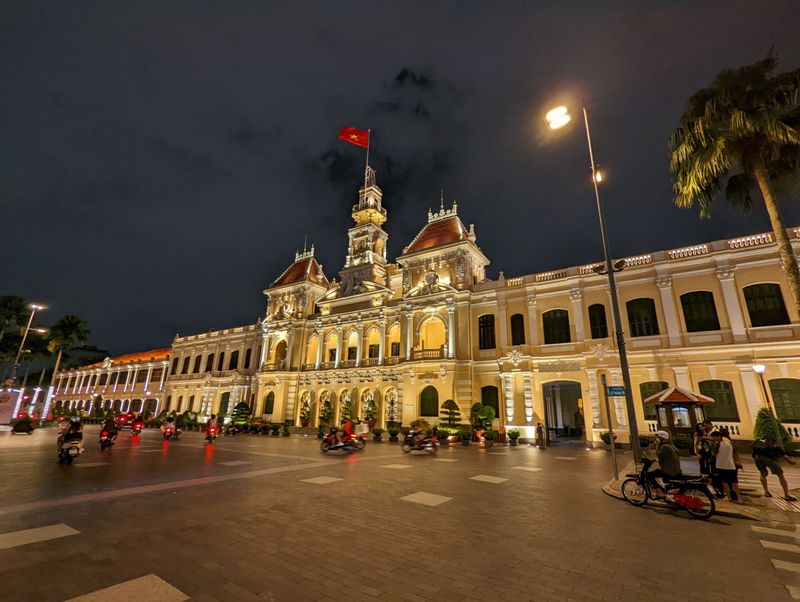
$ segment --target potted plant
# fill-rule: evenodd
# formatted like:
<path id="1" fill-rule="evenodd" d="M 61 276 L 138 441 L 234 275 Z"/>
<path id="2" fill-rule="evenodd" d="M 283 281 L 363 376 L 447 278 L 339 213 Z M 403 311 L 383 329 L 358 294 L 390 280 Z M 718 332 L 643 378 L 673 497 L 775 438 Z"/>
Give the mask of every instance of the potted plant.
<path id="1" fill-rule="evenodd" d="M 374 400 L 370 400 L 372 399 L 366 401 L 364 408 L 364 419 L 367 423 L 369 428 L 373 430 L 377 423 L 376 416 L 376 408 Z"/>
<path id="2" fill-rule="evenodd" d="M 496 431 L 491 429 L 487 429 L 484 433 L 483 438 L 484 436 L 484 447 L 487 448 L 492 447 L 495 439 L 496 439 Z"/>
<path id="3" fill-rule="evenodd" d="M 438 427 L 436 432 L 437 436 L 440 446 L 445 447 L 449 446 L 449 441 L 450 431 L 447 427 Z"/>
<path id="4" fill-rule="evenodd" d="M 303 404 L 300 413 L 300 420 L 301 426 L 305 428 L 309 426 L 310 422 L 311 414 L 311 410 L 310 406 L 307 402 Z"/>
<path id="5" fill-rule="evenodd" d="M 321 440 L 324 437 L 325 433 L 325 427 L 321 424 L 320 424 L 317 429 L 317 438 Z"/>
<path id="6" fill-rule="evenodd" d="M 451 427 L 461 421 L 461 414 L 459 405 L 453 399 L 449 399 L 444 401 L 441 407 L 441 414 L 447 426 Z"/>
<path id="7" fill-rule="evenodd" d="M 607 447 L 609 449 L 610 449 L 611 443 L 611 436 L 609 432 L 604 432 L 600 435 L 601 439 Z M 614 435 L 615 446 L 619 448 L 619 444 L 616 443 L 617 435 L 615 432 Z"/>
<path id="8" fill-rule="evenodd" d="M 279 436 L 280 435 L 281 425 L 279 424 L 271 424 L 270 427 L 271 435 L 275 437 Z"/>
<path id="9" fill-rule="evenodd" d="M 382 435 L 384 431 L 384 429 L 380 428 L 376 428 L 372 429 L 373 436 L 373 440 L 378 443 L 382 442 Z"/>
<path id="10" fill-rule="evenodd" d="M 289 437 L 291 433 L 290 428 L 288 424 L 284 424 L 283 426 L 282 424 L 282 435 Z"/>
<path id="11" fill-rule="evenodd" d="M 509 440 L 509 444 L 512 446 L 518 446 L 518 440 L 520 436 L 520 431 L 515 429 L 507 430 L 507 436 Z"/>
<path id="12" fill-rule="evenodd" d="M 467 430 L 460 430 L 459 435 L 461 440 L 462 446 L 469 446 L 472 436 L 472 432 Z"/>
<path id="13" fill-rule="evenodd" d="M 398 436 L 400 432 L 398 428 L 394 427 L 386 429 L 389 436 L 389 442 L 392 443 L 397 443 L 398 441 Z"/>

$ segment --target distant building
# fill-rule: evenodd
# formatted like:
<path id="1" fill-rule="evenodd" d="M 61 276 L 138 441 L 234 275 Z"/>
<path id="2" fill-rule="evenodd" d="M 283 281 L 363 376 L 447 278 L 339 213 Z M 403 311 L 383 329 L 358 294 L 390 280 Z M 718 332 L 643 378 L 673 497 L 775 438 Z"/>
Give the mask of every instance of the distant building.
<path id="1" fill-rule="evenodd" d="M 478 245 L 474 227 L 462 223 L 456 204 L 430 213 L 419 233 L 393 262 L 386 257 L 387 232 L 383 228 L 388 216 L 373 172 L 370 168 L 352 211 L 354 226 L 348 231 L 348 252 L 338 280 L 328 280 L 312 249 L 297 253 L 294 262 L 264 291 L 269 301 L 262 323 L 174 339 L 164 407 L 172 410 L 227 414 L 239 400 L 270 421 L 298 424 L 303 409 L 317 425 L 321 408 L 330 408 L 336 422 L 346 415 L 364 418 L 373 414 L 379 426 L 392 419 L 406 424 L 420 416 L 435 420 L 445 399 L 455 399 L 466 418 L 473 403 L 482 402 L 496 408 L 498 428 L 517 428 L 529 437 L 536 422 L 544 422 L 553 434 L 597 441 L 608 426 L 600 381 L 603 374 L 610 385 L 622 385 L 606 279 L 593 264 L 510 278 L 485 279 L 489 260 Z M 637 414 L 629 418 L 622 397 L 611 400 L 611 420 L 624 441 L 629 420 L 635 419 L 643 432 L 655 429 L 655 409 L 642 404 L 643 398 L 675 384 L 716 399 L 706 412 L 715 422 L 729 426 L 735 438 L 751 438 L 754 416 L 766 400 L 753 364 L 765 364 L 765 385 L 781 417 L 796 437 L 800 433 L 800 317 L 792 304 L 772 234 L 766 233 L 629 257 L 617 278 Z M 62 384 L 57 401 L 93 399 L 87 389 Z M 147 394 L 108 391 L 104 384 L 103 400 L 147 399 Z M 517 253 L 536 253 L 536 241 L 510 241 Z M 789 231 L 796 250 L 800 247 L 800 227 Z"/>

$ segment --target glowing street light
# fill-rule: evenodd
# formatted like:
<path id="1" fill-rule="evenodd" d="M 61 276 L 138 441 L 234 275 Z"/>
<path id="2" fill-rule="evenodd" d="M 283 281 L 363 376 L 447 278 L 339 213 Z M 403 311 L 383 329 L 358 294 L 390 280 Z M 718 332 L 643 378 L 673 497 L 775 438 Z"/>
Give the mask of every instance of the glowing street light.
<path id="1" fill-rule="evenodd" d="M 37 311 L 46 309 L 46 306 L 32 303 L 28 306 L 31 310 L 31 312 L 17 353 L 15 359 L 12 371 L 11 378 L 12 381 L 16 379 L 16 372 L 20 364 L 20 360 L 27 337 L 30 330 L 32 322 Z M 38 329 L 34 329 L 35 332 L 47 332 L 43 329 Z"/>
<path id="2" fill-rule="evenodd" d="M 762 364 L 754 364 L 752 367 L 753 371 L 758 374 L 764 396 L 765 402 L 770 412 L 777 418 L 777 414 L 776 409 L 772 406 L 774 405 L 771 401 L 765 381 L 764 374 L 766 370 L 766 366 Z"/>
<path id="3" fill-rule="evenodd" d="M 599 170 L 594 158 L 587 111 L 585 106 L 582 110 L 589 154 L 591 171 L 604 255 L 605 271 L 607 275 L 615 329 L 615 334 L 620 360 L 620 365 L 625 391 L 626 408 L 628 417 L 631 446 L 635 462 L 639 463 L 641 456 L 638 428 L 632 394 L 632 388 L 618 299 L 617 288 L 614 275 L 616 266 L 612 263 L 604 216 L 601 203 L 598 184 L 603 181 L 603 174 Z M 546 113 L 545 119 L 551 129 L 558 129 L 568 124 L 571 120 L 567 106 L 557 106 Z"/>

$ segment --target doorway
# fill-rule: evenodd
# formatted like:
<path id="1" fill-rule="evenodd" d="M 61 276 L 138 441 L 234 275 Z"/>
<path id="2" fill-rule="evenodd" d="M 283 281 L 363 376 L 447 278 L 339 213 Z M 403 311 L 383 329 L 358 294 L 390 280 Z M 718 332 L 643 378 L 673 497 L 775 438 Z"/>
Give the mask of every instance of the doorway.
<path id="1" fill-rule="evenodd" d="M 573 381 L 557 381 L 544 384 L 543 389 L 545 420 L 550 440 L 569 439 L 567 440 L 583 439 L 585 425 L 583 411 L 582 389 L 580 383 Z"/>

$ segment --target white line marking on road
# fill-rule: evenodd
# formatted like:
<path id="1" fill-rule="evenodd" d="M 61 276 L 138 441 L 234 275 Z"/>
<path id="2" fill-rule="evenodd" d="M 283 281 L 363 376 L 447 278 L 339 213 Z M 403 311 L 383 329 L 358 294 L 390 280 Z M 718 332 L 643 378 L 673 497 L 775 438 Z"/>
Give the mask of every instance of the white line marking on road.
<path id="1" fill-rule="evenodd" d="M 786 585 L 787 590 L 791 598 L 796 599 L 800 599 L 800 587 L 788 585 Z"/>
<path id="2" fill-rule="evenodd" d="M 800 573 L 800 563 L 789 562 L 775 559 L 770 559 L 776 569 L 780 569 L 796 573 Z"/>
<path id="3" fill-rule="evenodd" d="M 239 460 L 234 461 L 223 462 L 219 464 L 225 466 L 232 466 L 247 465 L 252 464 L 252 462 Z"/>
<path id="4" fill-rule="evenodd" d="M 459 461 L 458 459 L 446 458 L 434 458 L 434 461 L 443 462 L 455 462 Z"/>
<path id="5" fill-rule="evenodd" d="M 577 460 L 576 459 L 575 457 L 570 457 L 556 456 L 555 459 L 573 461 Z"/>
<path id="6" fill-rule="evenodd" d="M 800 552 L 800 546 L 793 544 L 789 544 L 781 542 L 775 542 L 767 540 L 760 540 L 761 545 L 766 549 L 770 549 L 796 553 Z"/>
<path id="7" fill-rule="evenodd" d="M 315 484 L 327 484 L 343 480 L 340 478 L 324 476 L 318 476 L 320 477 L 315 477 L 304 479 L 300 481 Z"/>
<path id="8" fill-rule="evenodd" d="M 119 602 L 136 602 L 140 600 L 146 600 L 154 602 L 183 602 L 191 598 L 153 573 L 139 578 L 128 581 L 67 600 L 66 602 L 104 602 L 110 599 Z"/>
<path id="9" fill-rule="evenodd" d="M 498 484 L 506 481 L 509 479 L 505 478 L 495 477 L 487 475 L 477 475 L 469 478 L 476 481 L 485 482 L 494 484 Z"/>
<path id="10" fill-rule="evenodd" d="M 450 501 L 454 498 L 423 492 L 418 492 L 399 498 L 403 501 L 411 502 L 433 507 Z"/>
<path id="11" fill-rule="evenodd" d="M 328 462 L 309 462 L 303 464 L 247 471 L 215 476 L 197 478 L 124 488 L 106 491 L 82 494 L 66 497 L 41 500 L 10 505 L 0 509 L 0 515 L 4 515 L 66 505 L 100 501 L 135 495 L 206 485 L 233 480 L 245 479 L 269 475 L 328 466 Z"/>
<path id="12" fill-rule="evenodd" d="M 524 466 L 516 466 L 511 468 L 513 468 L 513 469 L 526 471 L 531 472 L 537 472 L 542 470 L 541 468 Z"/>
<path id="13" fill-rule="evenodd" d="M 52 525 L 0 534 L 0 549 L 7 549 L 29 544 L 78 534 L 78 531 L 62 523 Z"/>
<path id="14" fill-rule="evenodd" d="M 796 538 L 798 537 L 798 530 L 791 531 L 789 530 L 777 529 L 751 525 L 751 530 L 757 533 L 769 535 L 789 537 Z"/>
<path id="15" fill-rule="evenodd" d="M 392 469 L 402 470 L 403 469 L 408 469 L 412 467 L 410 465 L 398 464 L 386 464 L 388 465 L 384 465 L 380 466 L 383 468 Z"/>
<path id="16" fill-rule="evenodd" d="M 487 455 L 507 455 L 507 452 L 501 452 L 496 451 L 492 452 L 487 452 Z"/>
<path id="17" fill-rule="evenodd" d="M 108 466 L 112 464 L 109 462 L 89 462 L 85 463 L 80 463 L 72 465 L 77 468 L 89 468 L 101 466 Z"/>

